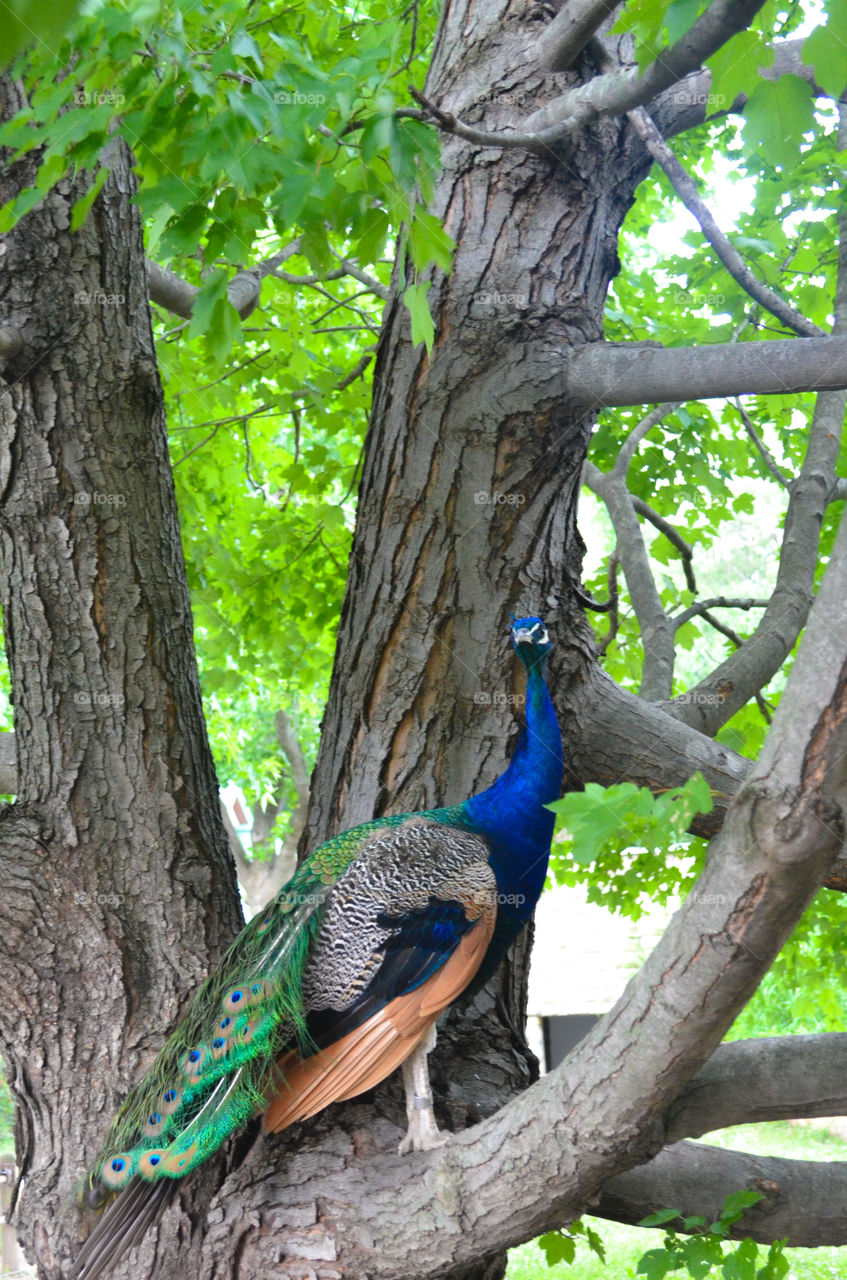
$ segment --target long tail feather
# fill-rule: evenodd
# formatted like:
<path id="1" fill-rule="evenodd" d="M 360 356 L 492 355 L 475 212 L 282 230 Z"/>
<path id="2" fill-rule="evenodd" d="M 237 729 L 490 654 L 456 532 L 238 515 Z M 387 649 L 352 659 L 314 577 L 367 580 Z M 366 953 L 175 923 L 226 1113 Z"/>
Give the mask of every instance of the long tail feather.
<path id="1" fill-rule="evenodd" d="M 135 1179 L 109 1207 L 91 1233 L 82 1249 L 68 1280 L 96 1280 L 126 1251 L 141 1241 L 152 1224 L 156 1221 L 172 1199 L 178 1184 L 170 1179 L 153 1182 Z"/>

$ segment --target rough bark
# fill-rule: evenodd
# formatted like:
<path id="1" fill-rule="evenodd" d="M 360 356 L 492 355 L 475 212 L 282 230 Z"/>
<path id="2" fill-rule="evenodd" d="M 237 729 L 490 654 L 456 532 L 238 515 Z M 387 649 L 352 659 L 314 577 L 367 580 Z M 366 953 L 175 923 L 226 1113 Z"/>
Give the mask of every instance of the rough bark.
<path id="1" fill-rule="evenodd" d="M 138 212 L 129 202 L 134 183 L 125 151 L 113 149 L 112 174 L 82 230 L 69 234 L 70 208 L 79 191 L 65 181 L 6 238 L 0 314 L 25 340 L 0 385 L 0 589 L 15 714 L 18 801 L 0 817 L 0 858 L 4 887 L 0 908 L 4 987 L 0 1029 L 10 1081 L 18 1106 L 18 1162 L 25 1181 L 16 1224 L 26 1250 L 45 1275 L 56 1276 L 69 1239 L 81 1231 L 73 1191 L 127 1085 L 158 1045 L 185 989 L 197 983 L 240 923 L 235 878 L 218 814 L 217 785 L 202 718 L 189 606 L 149 316 Z M 31 160 L 26 157 L 5 174 L 6 184 L 28 185 Z M 13 86 L 4 80 L 0 105 L 4 114 L 22 105 Z"/>
<path id="2" fill-rule="evenodd" d="M 565 677 L 569 637 L 582 646 L 581 665 L 591 647 L 587 626 L 569 587 L 579 579 L 581 548 L 574 514 L 591 417 L 561 393 L 561 351 L 599 339 L 607 284 L 617 268 L 616 233 L 647 163 L 639 143 L 635 158 L 619 125 L 606 121 L 559 158 L 518 154 L 485 158 L 458 139 L 447 139 L 433 205 L 458 245 L 449 279 L 436 272 L 429 295 L 437 330 L 432 355 L 411 345 L 408 317 L 397 299 L 387 308 L 374 377 L 374 399 L 329 704 L 325 714 L 305 846 L 312 846 L 330 831 L 384 812 L 399 812 L 461 800 L 488 783 L 502 769 L 517 732 L 521 688 L 503 640 L 510 612 L 542 612 L 561 642 L 552 684 L 557 691 Z M 515 95 L 542 95 L 545 81 L 520 53 L 534 29 L 532 18 L 494 5 L 445 8 L 425 91 L 449 109 L 481 86 L 497 85 L 497 94 L 477 106 L 489 118 L 508 115 Z M 498 1003 L 488 994 L 462 1019 L 449 1019 L 435 1056 L 435 1075 L 450 1075 L 448 1119 L 455 1125 L 488 1113 L 531 1078 L 531 1065 L 513 1033 L 516 1012 L 501 984 Z"/>

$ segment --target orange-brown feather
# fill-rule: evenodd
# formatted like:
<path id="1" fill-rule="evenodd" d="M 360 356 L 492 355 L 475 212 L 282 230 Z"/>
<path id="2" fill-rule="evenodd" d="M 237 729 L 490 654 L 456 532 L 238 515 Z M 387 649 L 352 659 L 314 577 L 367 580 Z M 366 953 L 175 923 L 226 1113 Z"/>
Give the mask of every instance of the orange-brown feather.
<path id="1" fill-rule="evenodd" d="M 278 1064 L 281 1081 L 265 1112 L 264 1127 L 268 1132 L 278 1132 L 295 1122 L 316 1114 L 331 1103 L 355 1097 L 382 1081 L 411 1054 L 431 1026 L 472 980 L 484 958 L 494 927 L 494 910 L 483 912 L 477 924 L 464 935 L 447 961 L 428 980 L 415 990 L 392 1001 L 363 1024 L 314 1056 L 305 1059 L 294 1053 L 286 1054 Z"/>

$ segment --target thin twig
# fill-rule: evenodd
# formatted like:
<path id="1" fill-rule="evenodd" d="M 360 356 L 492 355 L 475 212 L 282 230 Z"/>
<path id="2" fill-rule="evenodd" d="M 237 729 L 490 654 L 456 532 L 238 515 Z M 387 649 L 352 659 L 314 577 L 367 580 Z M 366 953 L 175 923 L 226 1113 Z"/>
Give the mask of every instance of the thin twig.
<path id="1" fill-rule="evenodd" d="M 734 402 L 746 431 L 756 447 L 767 469 L 780 484 L 786 489 L 790 489 L 790 481 L 784 474 L 758 434 L 752 421 L 738 397 L 734 397 Z"/>
<path id="2" fill-rule="evenodd" d="M 598 643 L 598 652 L 600 656 L 604 655 L 616 637 L 619 629 L 619 601 L 618 570 L 620 562 L 616 547 L 610 558 L 607 573 L 607 580 L 610 605 L 609 614 L 609 627 L 606 633 Z"/>
<path id="3" fill-rule="evenodd" d="M 672 617 L 675 631 L 692 618 L 699 615 L 703 615 L 713 608 L 732 608 L 747 611 L 754 608 L 766 608 L 770 602 L 770 599 L 714 597 L 703 601 L 695 602 L 686 608 L 679 614 Z M 711 619 L 712 625 L 716 625 Z"/>
<path id="4" fill-rule="evenodd" d="M 819 327 L 799 313 L 768 286 L 757 278 L 717 224 L 710 210 L 699 194 L 694 181 L 665 142 L 647 111 L 641 106 L 628 111 L 628 117 L 649 152 L 664 171 L 678 197 L 695 218 L 703 234 L 731 276 L 745 292 L 786 326 L 803 337 L 820 337 L 825 335 Z"/>
<path id="5" fill-rule="evenodd" d="M 698 590 L 693 568 L 693 548 L 669 522 L 639 497 L 632 496 L 632 503 L 636 512 L 641 515 L 666 537 L 677 550 L 680 555 L 688 589 L 695 595 Z"/>
<path id="6" fill-rule="evenodd" d="M 652 429 L 678 408 L 682 402 L 676 401 L 659 405 L 642 418 L 636 426 L 625 439 L 620 449 L 612 471 L 616 475 L 623 479 L 626 477 L 630 464 L 641 441 Z"/>

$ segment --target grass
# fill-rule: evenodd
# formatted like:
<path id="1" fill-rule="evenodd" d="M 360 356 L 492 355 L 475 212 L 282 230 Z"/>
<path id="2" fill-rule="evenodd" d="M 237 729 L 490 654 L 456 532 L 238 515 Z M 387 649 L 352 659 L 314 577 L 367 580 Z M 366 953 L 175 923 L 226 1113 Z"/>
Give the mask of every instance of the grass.
<path id="1" fill-rule="evenodd" d="M 638 1228 L 587 1217 L 583 1220 L 601 1236 L 606 1250 L 606 1264 L 592 1253 L 582 1239 L 578 1242 L 574 1263 L 548 1267 L 543 1252 L 533 1241 L 510 1251 L 507 1280 L 609 1280 L 636 1276 L 639 1259 L 648 1250 L 662 1246 L 663 1231 Z M 847 1160 L 847 1142 L 823 1130 L 791 1125 L 785 1122 L 740 1126 L 709 1135 L 700 1141 L 751 1153 L 821 1161 Z M 847 1249 L 841 1248 L 795 1249 L 785 1252 L 791 1266 L 785 1280 L 840 1280 L 847 1275 Z M 720 1276 L 720 1272 L 714 1268 L 708 1278 Z M 763 1262 L 766 1249 L 760 1248 L 760 1257 Z"/>

